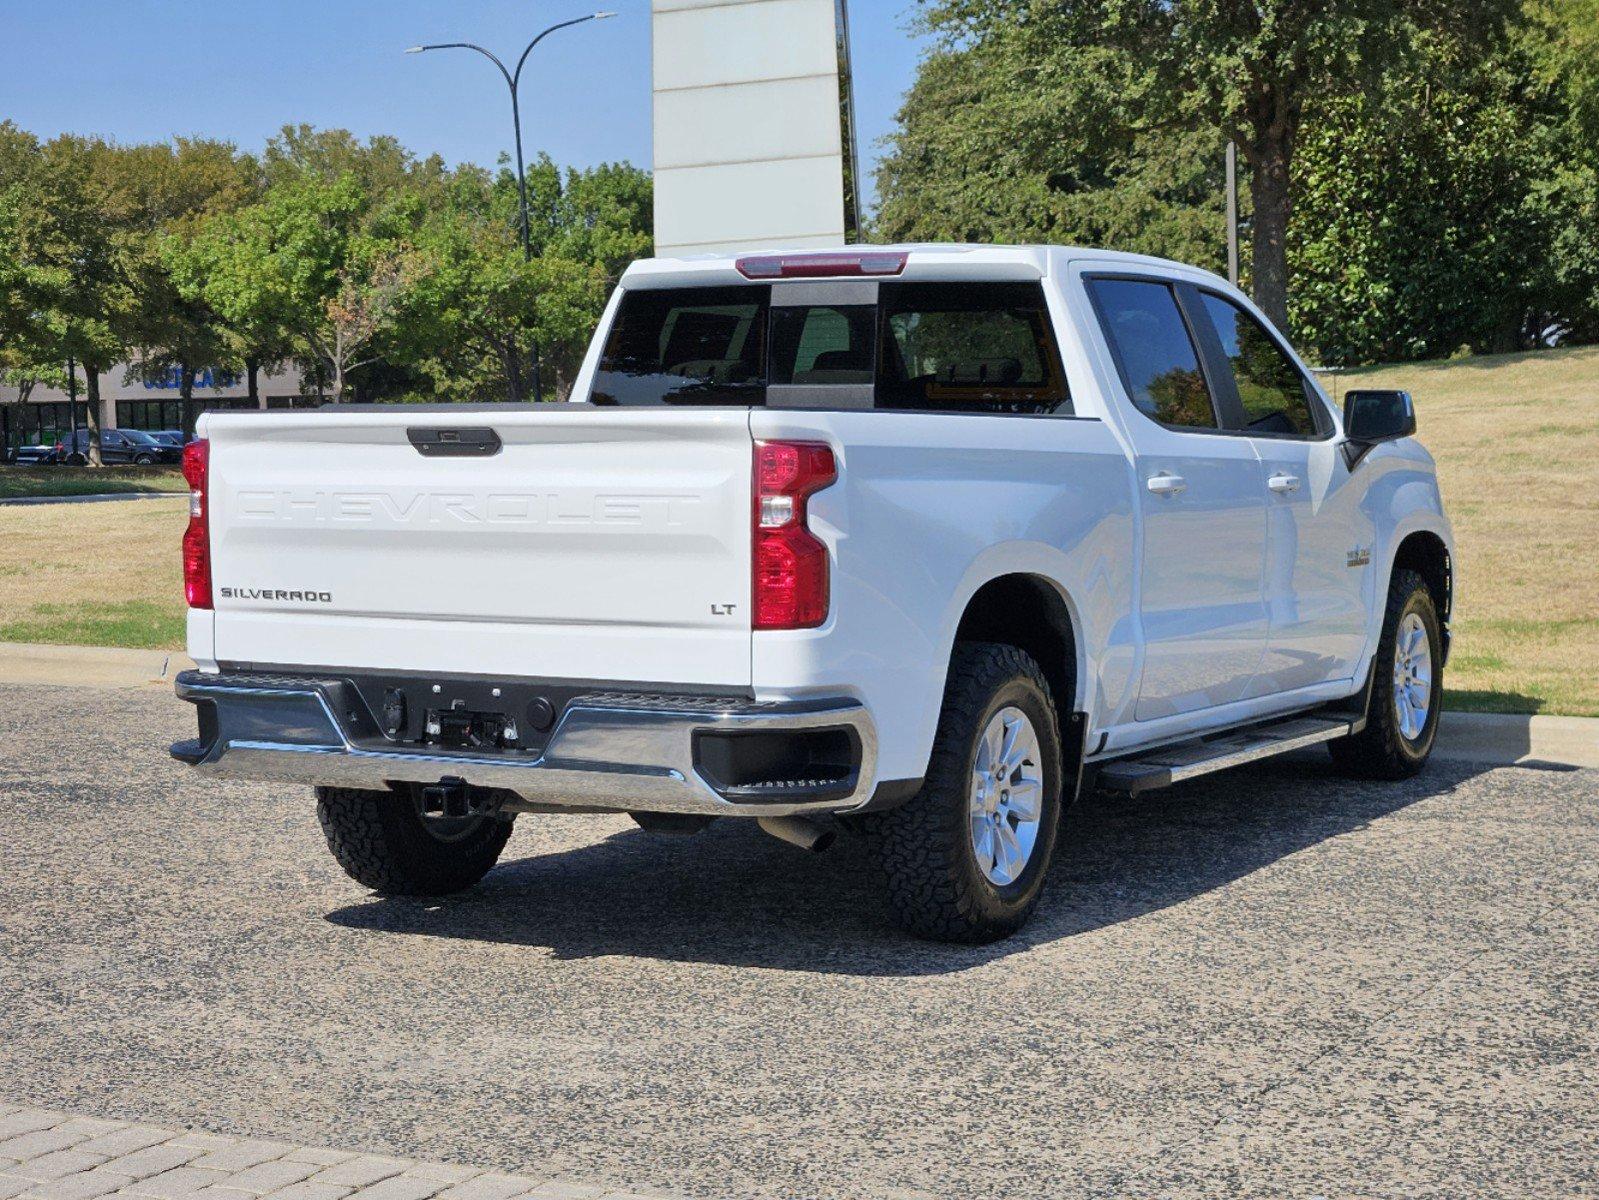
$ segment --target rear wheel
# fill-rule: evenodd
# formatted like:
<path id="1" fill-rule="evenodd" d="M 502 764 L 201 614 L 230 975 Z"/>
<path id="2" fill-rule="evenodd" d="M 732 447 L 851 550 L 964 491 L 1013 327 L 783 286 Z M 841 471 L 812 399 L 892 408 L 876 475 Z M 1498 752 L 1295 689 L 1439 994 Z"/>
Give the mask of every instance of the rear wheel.
<path id="1" fill-rule="evenodd" d="M 1421 576 L 1411 570 L 1396 570 L 1391 581 L 1382 634 L 1372 669 L 1374 673 L 1365 728 L 1361 733 L 1329 743 L 1329 751 L 1336 765 L 1349 773 L 1365 778 L 1400 779 L 1416 774 L 1425 765 L 1435 741 L 1442 697 L 1442 637 L 1435 601 Z"/>
<path id="2" fill-rule="evenodd" d="M 147 453 L 142 453 L 135 456 L 133 461 L 138 465 L 153 465 L 156 459 L 151 455 Z"/>
<path id="3" fill-rule="evenodd" d="M 965 642 L 955 648 L 927 779 L 921 791 L 903 806 L 875 816 L 869 825 L 892 905 L 905 928 L 916 935 L 942 941 L 981 943 L 1005 937 L 1022 927 L 1038 903 L 1053 854 L 1060 820 L 1062 764 L 1057 719 L 1046 681 L 1035 661 L 1014 646 Z"/>
<path id="4" fill-rule="evenodd" d="M 379 791 L 336 788 L 317 788 L 317 814 L 330 850 L 345 872 L 362 885 L 382 894 L 432 896 L 464 890 L 478 882 L 495 864 L 512 831 L 512 819 L 490 816 L 443 818 L 423 815 L 416 788 Z"/>

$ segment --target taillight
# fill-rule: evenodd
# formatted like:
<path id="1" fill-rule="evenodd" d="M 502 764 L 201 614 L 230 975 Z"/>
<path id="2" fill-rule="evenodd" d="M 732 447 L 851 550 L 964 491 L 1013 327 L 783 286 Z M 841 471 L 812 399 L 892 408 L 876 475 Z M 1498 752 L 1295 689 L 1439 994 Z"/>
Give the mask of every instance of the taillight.
<path id="1" fill-rule="evenodd" d="M 830 594 L 828 548 L 807 528 L 807 497 L 837 480 L 837 467 L 832 449 L 824 443 L 788 441 L 757 441 L 754 448 L 753 627 L 758 630 L 804 629 L 822 625 L 828 617 Z"/>
<path id="2" fill-rule="evenodd" d="M 183 561 L 185 594 L 188 607 L 199 609 L 212 609 L 212 587 L 208 527 L 208 439 L 198 439 L 187 444 L 183 451 L 182 472 L 191 489 L 189 523 L 183 537 Z"/>
<path id="3" fill-rule="evenodd" d="M 799 278 L 898 276 L 906 269 L 908 253 L 895 251 L 852 251 L 846 252 L 743 256 L 736 260 L 736 267 L 741 274 L 752 280 Z"/>

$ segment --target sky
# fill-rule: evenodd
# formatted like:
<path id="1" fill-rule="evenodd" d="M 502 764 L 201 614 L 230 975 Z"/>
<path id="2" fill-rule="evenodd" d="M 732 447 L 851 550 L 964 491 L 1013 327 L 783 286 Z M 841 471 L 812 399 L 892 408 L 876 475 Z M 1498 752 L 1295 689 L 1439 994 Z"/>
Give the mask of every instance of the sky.
<path id="1" fill-rule="evenodd" d="M 550 24 L 604 6 L 619 16 L 556 32 L 535 50 L 522 81 L 524 139 L 530 158 L 541 148 L 564 166 L 623 160 L 650 165 L 650 0 L 460 0 L 0 0 L 0 39 L 8 65 L 0 75 L 0 115 L 45 138 L 67 131 L 135 142 L 192 134 L 231 139 L 244 149 L 257 149 L 286 122 L 348 128 L 360 136 L 389 133 L 420 155 L 437 152 L 448 161 L 492 165 L 511 142 L 506 86 L 491 64 L 466 50 L 405 56 L 405 47 L 422 42 L 474 41 L 514 61 L 529 38 Z M 867 183 L 902 96 L 912 79 L 921 48 L 904 27 L 913 0 L 851 0 L 852 53 Z"/>

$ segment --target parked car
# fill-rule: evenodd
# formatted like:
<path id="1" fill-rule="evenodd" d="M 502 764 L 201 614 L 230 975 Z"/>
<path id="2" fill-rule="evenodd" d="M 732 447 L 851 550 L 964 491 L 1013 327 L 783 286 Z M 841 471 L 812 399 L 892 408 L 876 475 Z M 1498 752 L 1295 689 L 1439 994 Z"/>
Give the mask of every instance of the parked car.
<path id="1" fill-rule="evenodd" d="M 200 708 L 200 736 L 171 749 L 204 775 L 312 784 L 330 849 L 352 878 L 383 894 L 439 894 L 471 886 L 497 861 L 517 813 L 628 812 L 646 829 L 691 832 L 719 816 L 754 820 L 777 837 L 816 850 L 840 829 L 868 832 L 892 906 L 908 930 L 932 938 L 980 943 L 1018 930 L 1038 903 L 1066 811 L 1089 784 L 1129 794 L 1318 743 L 1350 774 L 1396 780 L 1423 768 L 1437 732 L 1453 595 L 1453 538 L 1408 394 L 1356 390 L 1339 411 L 1283 337 L 1239 290 L 1206 271 L 1152 258 L 1069 248 L 915 246 L 635 263 L 611 299 L 566 406 L 343 406 L 331 411 L 205 415 L 184 463 L 195 496 L 184 546 L 190 656 L 177 693 Z"/>
<path id="2" fill-rule="evenodd" d="M 158 441 L 143 431 L 130 429 L 102 429 L 99 434 L 100 455 L 102 463 L 145 465 L 180 462 L 182 457 L 181 447 L 173 447 Z M 57 461 L 83 466 L 88 460 L 89 430 L 79 430 L 58 442 L 54 448 Z"/>
<path id="3" fill-rule="evenodd" d="M 156 441 L 164 446 L 181 452 L 183 446 L 192 439 L 181 430 L 161 430 L 159 431 L 149 431 L 149 436 Z"/>
<path id="4" fill-rule="evenodd" d="M 55 448 L 48 445 L 22 445 L 11 452 L 8 458 L 13 465 L 22 466 L 48 465 L 55 461 Z"/>

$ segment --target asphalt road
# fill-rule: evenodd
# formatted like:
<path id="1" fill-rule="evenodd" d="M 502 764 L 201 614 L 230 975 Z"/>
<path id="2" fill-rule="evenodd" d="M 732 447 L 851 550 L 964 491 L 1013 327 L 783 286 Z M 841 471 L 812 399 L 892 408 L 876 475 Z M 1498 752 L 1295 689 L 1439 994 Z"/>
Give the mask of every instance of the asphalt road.
<path id="1" fill-rule="evenodd" d="M 191 731 L 189 710 L 157 691 L 0 687 L 0 1098 L 82 1112 L 426 1158 L 656 1185 L 703 1197 L 1442 1196 L 1564 1197 L 1599 1192 L 1599 773 L 1438 765 L 1409 785 L 1348 785 L 1315 760 L 1263 766 L 1147 798 L 1085 807 L 1038 919 L 1021 939 L 979 950 L 908 942 L 890 929 L 864 855 L 850 843 L 815 858 L 728 822 L 687 841 L 645 835 L 624 819 L 523 818 L 502 865 L 473 893 L 439 903 L 374 899 L 344 878 L 326 852 L 306 793 L 255 785 L 204 785 L 165 758 L 164 744 Z"/>

